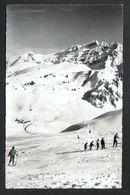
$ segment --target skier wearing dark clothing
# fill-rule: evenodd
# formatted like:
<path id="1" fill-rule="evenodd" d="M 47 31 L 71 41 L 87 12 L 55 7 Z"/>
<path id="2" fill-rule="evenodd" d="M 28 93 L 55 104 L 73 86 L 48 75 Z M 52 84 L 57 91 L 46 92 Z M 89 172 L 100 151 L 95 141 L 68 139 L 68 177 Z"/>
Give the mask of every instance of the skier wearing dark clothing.
<path id="1" fill-rule="evenodd" d="M 90 150 L 92 150 L 93 145 L 94 147 L 93 140 L 90 144 Z"/>
<path id="2" fill-rule="evenodd" d="M 117 139 L 119 139 L 118 134 L 117 132 L 114 136 L 113 144 L 113 148 L 114 146 L 117 147 L 118 141 L 117 143 Z"/>
<path id="3" fill-rule="evenodd" d="M 12 165 L 15 165 L 14 160 L 16 155 L 17 156 L 19 155 L 17 154 L 14 146 L 13 146 L 8 155 L 9 157 L 10 155 L 10 159 L 8 165 L 9 166 L 12 161 Z"/>
<path id="4" fill-rule="evenodd" d="M 89 143 L 85 143 L 84 146 L 84 150 L 87 150 L 87 144 Z"/>
<path id="5" fill-rule="evenodd" d="M 103 137 L 101 140 L 101 149 L 105 149 L 105 141 Z"/>
<path id="6" fill-rule="evenodd" d="M 99 149 L 99 140 L 98 138 L 96 142 L 97 150 Z"/>

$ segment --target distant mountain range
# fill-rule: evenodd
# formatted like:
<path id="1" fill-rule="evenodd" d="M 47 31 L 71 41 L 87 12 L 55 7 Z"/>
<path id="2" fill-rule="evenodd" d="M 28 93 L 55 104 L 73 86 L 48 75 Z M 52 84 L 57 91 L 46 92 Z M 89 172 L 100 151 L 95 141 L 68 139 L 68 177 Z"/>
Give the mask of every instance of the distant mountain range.
<path id="1" fill-rule="evenodd" d="M 92 41 L 91 43 L 87 43 L 82 45 L 78 45 L 72 46 L 68 48 L 67 49 L 57 53 L 46 55 L 38 54 L 32 53 L 34 52 L 29 52 L 21 56 L 12 58 L 12 59 L 7 60 L 7 64 L 11 66 L 15 65 L 18 62 L 34 62 L 38 64 L 49 63 L 58 64 L 63 62 L 78 63 L 85 64 L 92 69 L 98 69 L 96 70 L 103 69 L 105 66 L 105 62 L 109 55 L 112 59 L 112 66 L 119 65 L 122 63 L 122 50 L 123 52 L 122 44 L 116 43 L 111 43 L 103 42 L 99 43 L 98 41 Z"/>

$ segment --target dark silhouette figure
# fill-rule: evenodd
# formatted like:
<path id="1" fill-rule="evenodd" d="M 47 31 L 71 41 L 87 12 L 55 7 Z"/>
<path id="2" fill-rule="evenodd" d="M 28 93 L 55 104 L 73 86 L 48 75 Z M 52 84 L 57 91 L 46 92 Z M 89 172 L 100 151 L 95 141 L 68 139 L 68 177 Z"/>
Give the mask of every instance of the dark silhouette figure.
<path id="1" fill-rule="evenodd" d="M 103 137 L 101 140 L 101 149 L 105 149 L 105 141 Z"/>
<path id="2" fill-rule="evenodd" d="M 90 144 L 90 150 L 92 150 L 93 145 L 94 147 L 93 140 Z"/>
<path id="3" fill-rule="evenodd" d="M 89 133 L 91 133 L 91 130 L 89 130 Z"/>
<path id="4" fill-rule="evenodd" d="M 99 148 L 99 139 L 97 139 L 96 143 L 97 149 L 96 147 L 97 151 Z"/>
<path id="5" fill-rule="evenodd" d="M 10 159 L 8 165 L 9 166 L 12 161 L 12 165 L 15 165 L 14 160 L 16 155 L 17 156 L 19 155 L 17 154 L 14 146 L 13 146 L 8 155 L 9 157 L 10 155 Z"/>
<path id="6" fill-rule="evenodd" d="M 85 143 L 84 146 L 84 150 L 87 150 L 87 147 L 88 143 Z"/>
<path id="7" fill-rule="evenodd" d="M 117 139 L 119 139 L 118 134 L 117 132 L 114 136 L 113 144 L 113 148 L 115 146 L 116 148 L 118 143 Z"/>
<path id="8" fill-rule="evenodd" d="M 80 139 L 79 135 L 77 135 L 77 139 Z"/>

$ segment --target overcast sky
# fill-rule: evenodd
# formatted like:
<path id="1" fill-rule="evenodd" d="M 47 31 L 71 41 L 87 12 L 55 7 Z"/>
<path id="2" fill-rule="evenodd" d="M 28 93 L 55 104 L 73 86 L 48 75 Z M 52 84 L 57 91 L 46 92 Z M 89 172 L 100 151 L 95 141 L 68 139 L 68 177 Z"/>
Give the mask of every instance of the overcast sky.
<path id="1" fill-rule="evenodd" d="M 26 52 L 31 51 L 44 54 L 56 52 L 75 44 L 82 44 L 94 40 L 113 42 L 118 42 L 122 43 L 123 36 L 122 23 L 122 5 L 60 5 L 7 5 L 7 29 L 6 33 L 7 47 L 6 45 L 7 56 L 21 55 Z"/>

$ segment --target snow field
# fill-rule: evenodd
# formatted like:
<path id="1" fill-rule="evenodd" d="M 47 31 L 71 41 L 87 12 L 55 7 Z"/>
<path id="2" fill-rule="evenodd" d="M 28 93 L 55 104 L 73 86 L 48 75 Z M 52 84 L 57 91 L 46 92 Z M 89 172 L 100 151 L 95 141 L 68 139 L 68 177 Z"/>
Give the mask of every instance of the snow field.
<path id="1" fill-rule="evenodd" d="M 55 135 L 37 136 L 27 136 L 23 139 L 17 140 L 17 138 L 8 139 L 6 147 L 8 153 L 11 146 L 15 145 L 19 153 L 19 156 L 17 160 L 17 165 L 13 167 L 6 167 L 6 188 L 121 188 L 121 142 L 116 149 L 112 147 L 113 135 L 106 138 L 106 150 L 96 150 L 95 146 L 92 151 L 84 151 L 83 148 L 85 141 L 89 142 L 93 139 L 95 144 L 96 139 L 101 137 L 96 135 L 91 138 L 87 134 L 84 130 L 81 130 L 76 132 L 63 133 Z M 77 135 L 79 135 L 81 139 L 77 139 Z M 6 162 L 8 160 L 6 157 Z"/>

